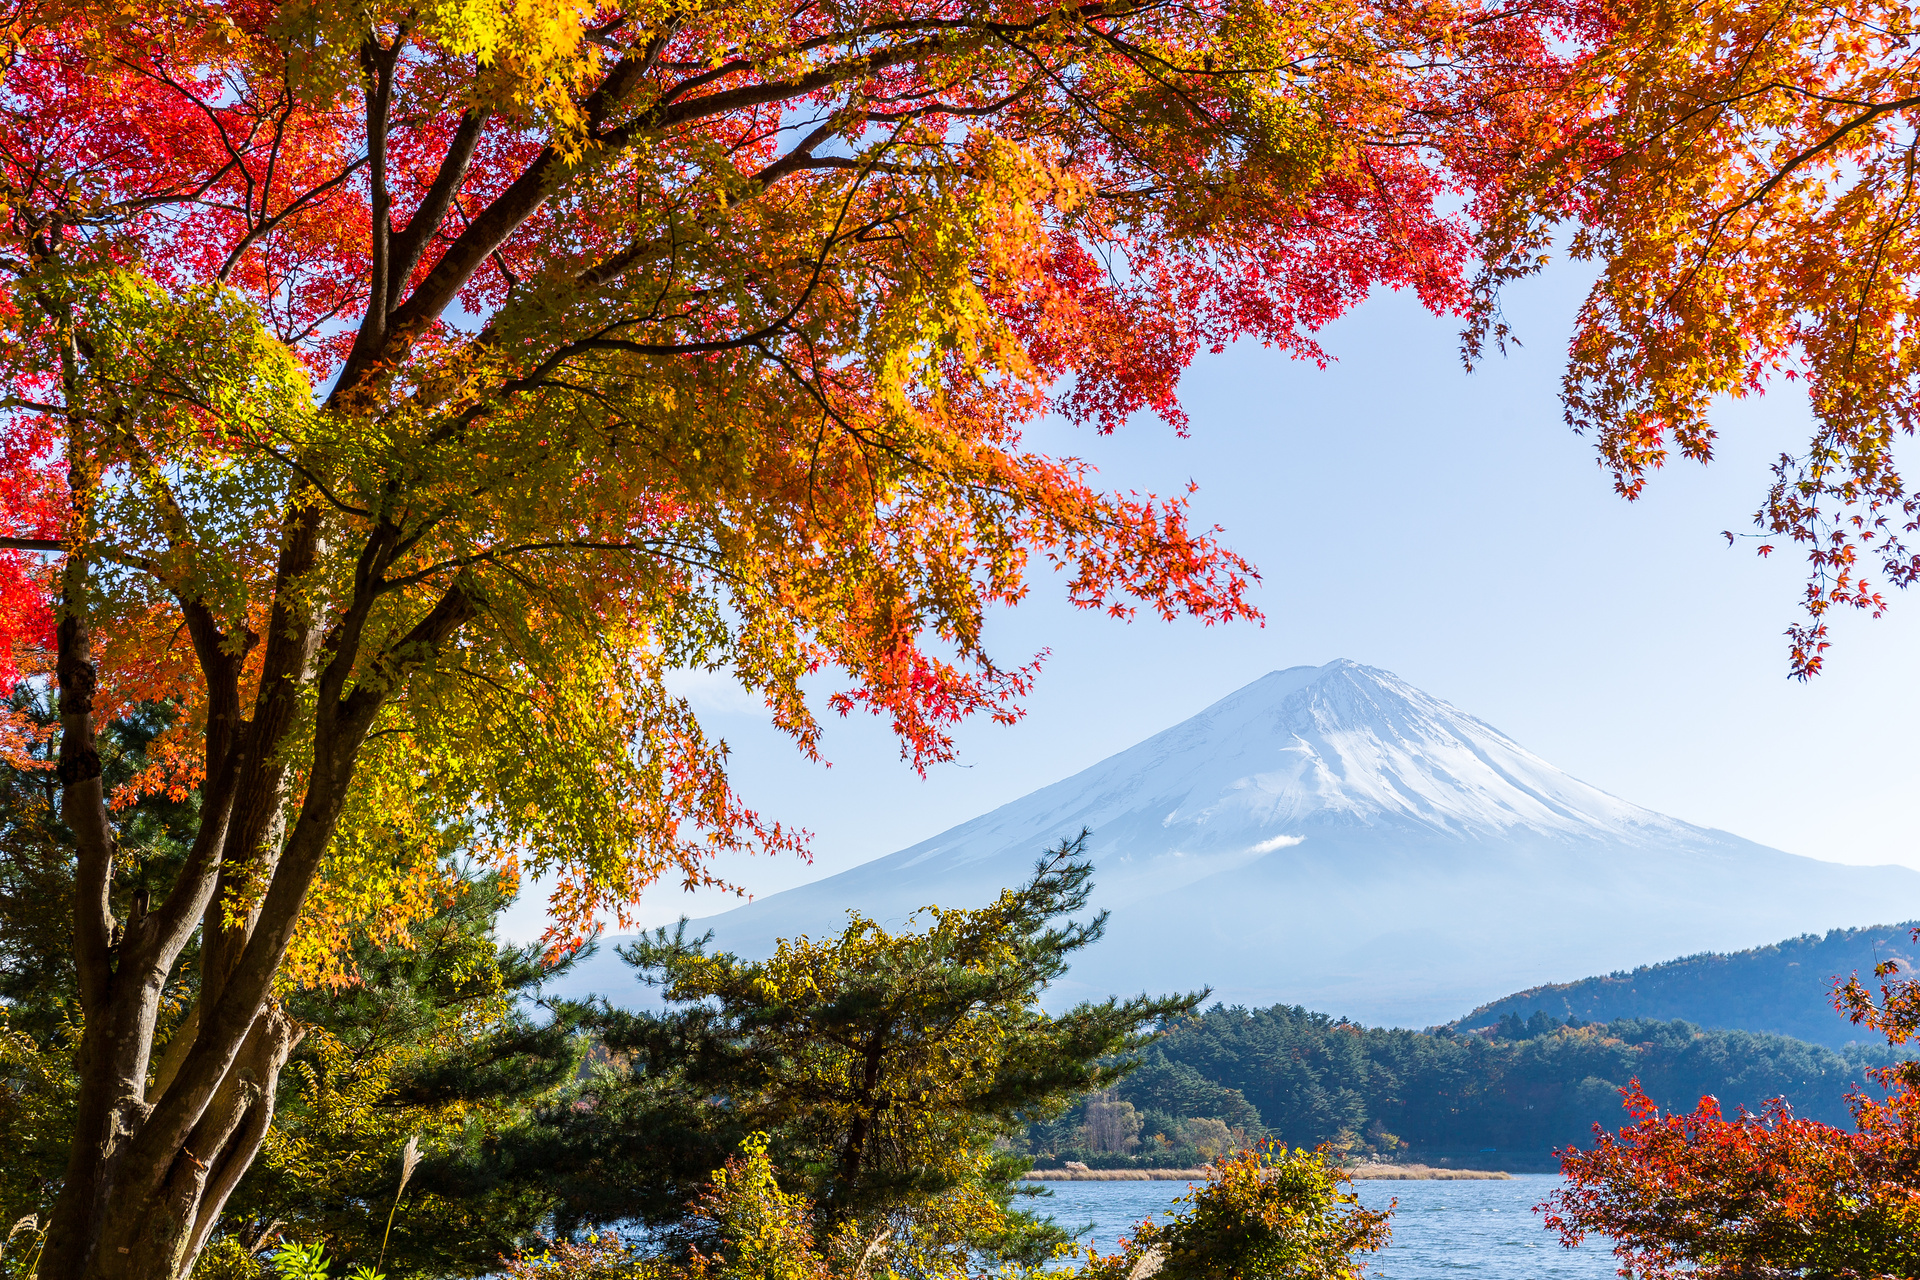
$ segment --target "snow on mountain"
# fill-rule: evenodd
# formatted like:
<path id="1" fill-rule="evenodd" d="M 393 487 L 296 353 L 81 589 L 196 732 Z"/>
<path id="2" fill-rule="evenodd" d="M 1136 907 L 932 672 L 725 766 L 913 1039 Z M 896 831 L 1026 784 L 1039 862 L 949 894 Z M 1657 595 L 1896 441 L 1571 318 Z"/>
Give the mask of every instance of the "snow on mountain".
<path id="1" fill-rule="evenodd" d="M 895 926 L 924 905 L 976 906 L 1027 875 L 1040 851 L 1087 829 L 1098 883 L 1094 905 L 1112 912 L 1106 939 L 1085 953 L 1054 995 L 1058 1002 L 1122 992 L 1215 989 L 1217 997 L 1244 1004 L 1296 1003 L 1374 1023 L 1429 1025 L 1518 987 L 1664 959 L 1681 952 L 1753 946 L 1797 933 L 1920 915 L 1920 873 L 1897 867 L 1850 867 L 1797 857 L 1635 806 L 1565 774 L 1487 724 L 1385 672 L 1345 660 L 1272 672 L 1187 720 L 1085 770 L 895 854 L 701 921 L 721 948 L 761 956 L 781 937 L 837 931 L 850 908 Z M 623 996 L 634 983 L 609 948 L 583 965 L 568 987 Z"/>

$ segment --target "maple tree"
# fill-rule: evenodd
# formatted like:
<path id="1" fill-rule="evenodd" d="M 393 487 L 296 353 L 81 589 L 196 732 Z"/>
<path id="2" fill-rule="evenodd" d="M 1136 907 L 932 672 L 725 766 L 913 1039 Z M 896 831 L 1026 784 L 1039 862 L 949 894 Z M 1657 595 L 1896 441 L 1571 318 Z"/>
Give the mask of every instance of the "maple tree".
<path id="1" fill-rule="evenodd" d="M 1920 1061 L 1911 1060 L 1873 1072 L 1884 1096 L 1857 1092 L 1852 1100 L 1856 1128 L 1849 1130 L 1797 1117 L 1785 1099 L 1774 1098 L 1756 1115 L 1744 1111 L 1729 1119 L 1710 1095 L 1690 1113 L 1663 1114 L 1634 1081 L 1621 1095 L 1636 1122 L 1613 1135 L 1597 1128 L 1594 1148 L 1561 1152 L 1566 1185 L 1543 1204 L 1547 1223 L 1571 1247 L 1591 1233 L 1613 1238 L 1615 1254 L 1636 1274 L 1655 1280 L 1755 1276 L 1905 1277 L 1920 1273 Z M 1920 980 L 1901 977 L 1897 961 L 1876 966 L 1881 983 L 1877 997 L 1855 976 L 1835 990 L 1835 1006 L 1900 1046 L 1920 1035 Z"/>
<path id="2" fill-rule="evenodd" d="M 1533 83 L 1546 94 L 1532 130 L 1503 135 L 1522 143 L 1503 181 L 1482 187 L 1474 211 L 1482 260 L 1467 348 L 1470 360 L 1512 335 L 1498 305 L 1502 286 L 1541 269 L 1558 246 L 1601 269 L 1577 316 L 1563 388 L 1568 423 L 1592 436 L 1620 494 L 1634 499 L 1672 455 L 1709 462 L 1718 439 L 1709 413 L 1717 400 L 1757 395 L 1778 381 L 1798 386 L 1810 401 L 1814 426 L 1804 449 L 1778 456 L 1772 485 L 1755 517 L 1759 553 L 1798 544 L 1809 559 L 1803 617 L 1789 629 L 1792 673 L 1805 679 L 1822 669 L 1835 606 L 1882 612 L 1888 603 L 1874 576 L 1901 588 L 1920 578 L 1920 504 L 1897 466 L 1896 445 L 1920 420 L 1919 238 L 1914 233 L 1916 178 L 1920 176 L 1920 66 L 1911 44 L 1920 13 L 1902 0 L 1712 0 L 1682 7 L 1617 0 L 1576 0 L 1562 17 L 1573 56 Z"/>
<path id="3" fill-rule="evenodd" d="M 524 1171 L 472 1168 L 504 1131 L 510 1133 L 573 1080 L 584 1045 L 573 1006 L 549 1000 L 537 1025 L 530 1004 L 556 970 L 537 945 L 501 948 L 493 932 L 510 899 L 497 872 L 474 872 L 455 865 L 428 918 L 411 923 L 407 940 L 382 947 L 361 936 L 350 943 L 354 984 L 283 991 L 282 1004 L 307 1030 L 282 1076 L 281 1101 L 260 1154 L 238 1186 L 195 1273 L 204 1277 L 256 1275 L 247 1247 L 280 1231 L 294 1240 L 321 1239 L 333 1254 L 377 1258 L 385 1224 L 365 1212 L 369 1201 L 393 1202 L 400 1152 L 409 1138 L 425 1140 L 434 1156 L 411 1180 L 407 1212 L 387 1241 L 389 1266 L 482 1269 L 528 1238 L 552 1206 L 543 1181 Z M 77 1084 L 73 1069 L 80 1024 L 71 950 L 72 849 L 57 810 L 57 780 L 46 770 L 0 764 L 0 1151 L 0 1222 L 36 1221 L 52 1200 L 68 1157 Z M 115 898 L 121 912 L 142 883 L 164 883 L 187 853 L 197 801 L 150 796 L 117 814 L 117 858 L 127 870 Z M 162 714 L 109 724 L 100 736 L 103 776 L 112 787 L 146 767 L 145 745 L 166 723 Z M 162 1009 L 161 1035 L 172 1031 L 197 979 L 189 954 Z M 15 689 L 14 704 L 30 721 L 49 718 L 30 685 Z M 8 1252 L 20 1271 L 38 1249 Z"/>
<path id="4" fill-rule="evenodd" d="M 1174 388 L 1194 352 L 1247 336 L 1317 359 L 1313 330 L 1382 284 L 1456 306 L 1467 235 L 1440 203 L 1473 179 L 1472 146 L 1527 111 L 1477 90 L 1474 70 L 1553 60 L 1530 20 L 1431 2 L 957 4 L 933 0 L 643 5 L 197 0 L 162 7 L 28 0 L 10 12 L 0 105 L 4 238 L 0 675 L 57 687 L 60 812 L 76 843 L 74 954 L 83 1015 L 75 1138 L 41 1262 L 47 1278 L 183 1275 L 268 1130 L 279 1071 L 302 1031 L 275 995 L 285 984 L 350 983 L 347 938 L 404 941 L 455 846 L 511 871 L 554 875 L 557 947 L 664 875 L 703 884 L 719 851 L 797 851 L 800 837 L 744 805 L 669 671 L 727 670 L 810 755 L 821 733 L 807 678 L 838 673 L 824 706 L 886 718 L 915 768 L 946 758 L 962 716 L 1015 717 L 1034 665 L 998 665 L 981 639 L 987 609 L 1021 600 L 1035 562 L 1059 572 L 1080 607 L 1246 619 L 1249 566 L 1187 520 L 1185 499 L 1101 492 L 1085 464 L 1023 449 L 1020 424 L 1047 411 L 1108 431 L 1139 410 L 1182 424 Z M 150 794 L 197 798 L 196 833 L 169 883 L 126 891 L 116 816 Z M 169 708 L 147 771 L 109 795 L 99 775 L 96 728 L 138 704 Z M 192 940 L 199 972 L 192 1004 L 156 1058 L 161 999 Z M 29 762 L 38 727 L 13 716 L 4 750 Z"/>

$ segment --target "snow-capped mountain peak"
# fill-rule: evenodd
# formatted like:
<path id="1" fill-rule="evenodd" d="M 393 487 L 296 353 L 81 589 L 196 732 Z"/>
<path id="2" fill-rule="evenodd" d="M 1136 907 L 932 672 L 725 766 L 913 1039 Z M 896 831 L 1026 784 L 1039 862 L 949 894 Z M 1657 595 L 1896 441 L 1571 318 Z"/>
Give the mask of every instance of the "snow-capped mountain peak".
<path id="1" fill-rule="evenodd" d="M 1618 799 L 1559 770 L 1493 727 L 1387 672 L 1344 659 L 1326 665 L 1277 671 L 1224 699 L 1177 729 L 1218 782 L 1224 773 L 1238 773 L 1216 799 L 1198 785 L 1189 806 L 1192 819 L 1223 818 L 1238 807 L 1260 824 L 1408 825 L 1458 836 L 1488 836 L 1522 827 L 1542 834 L 1643 840 L 1653 833 L 1667 835 L 1685 825 Z"/>
<path id="2" fill-rule="evenodd" d="M 1920 915 L 1920 875 L 1900 867 L 1848 867 L 1801 858 L 1637 807 L 1568 775 L 1482 721 L 1384 671 L 1345 660 L 1272 672 L 1182 722 L 1088 768 L 897 853 L 711 918 L 719 946 L 746 954 L 768 954 L 776 938 L 837 931 L 850 907 L 892 926 L 925 905 L 976 906 L 1027 877 L 1038 854 L 1085 830 L 1096 879 L 1094 906 L 1113 911 L 1107 939 L 1081 958 L 1059 994 L 1066 997 L 1208 986 L 1245 1003 L 1293 1002 L 1367 1020 L 1425 1026 L 1513 989 L 1697 952 L 1765 944 L 1804 930 L 1865 924 Z"/>
<path id="3" fill-rule="evenodd" d="M 995 838 L 1042 829 L 1071 833 L 1083 826 L 1095 832 L 1093 854 L 1106 867 L 1108 888 L 1122 900 L 1133 896 L 1120 882 L 1141 860 L 1181 862 L 1180 881 L 1204 866 L 1277 852 L 1333 828 L 1394 828 L 1456 839 L 1497 837 L 1521 831 L 1544 837 L 1607 838 L 1640 844 L 1694 829 L 1596 789 L 1560 771 L 1485 723 L 1380 669 L 1341 659 L 1321 667 L 1298 667 L 1272 672 L 1183 722 L 1079 773 L 894 856 L 902 868 L 994 858 L 1006 848 Z"/>

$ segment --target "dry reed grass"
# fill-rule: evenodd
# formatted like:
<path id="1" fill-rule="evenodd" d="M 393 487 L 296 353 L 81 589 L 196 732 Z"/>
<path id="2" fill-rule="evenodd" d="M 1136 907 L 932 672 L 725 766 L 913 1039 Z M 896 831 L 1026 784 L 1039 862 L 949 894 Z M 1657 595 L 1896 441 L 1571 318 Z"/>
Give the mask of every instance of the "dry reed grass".
<path id="1" fill-rule="evenodd" d="M 1182 1169 L 1127 1169 L 1113 1170 L 1035 1169 L 1023 1175 L 1025 1181 L 1203 1181 L 1210 1171 L 1207 1167 Z M 1438 1168 L 1422 1164 L 1360 1164 L 1345 1169 L 1347 1176 L 1362 1180 L 1510 1180 L 1513 1174 L 1497 1171 Z"/>
<path id="2" fill-rule="evenodd" d="M 1390 1165 L 1386 1164 L 1359 1164 L 1345 1170 L 1348 1177 L 1363 1180 L 1512 1180 L 1513 1174 L 1502 1171 L 1437 1168 L 1421 1164 Z"/>

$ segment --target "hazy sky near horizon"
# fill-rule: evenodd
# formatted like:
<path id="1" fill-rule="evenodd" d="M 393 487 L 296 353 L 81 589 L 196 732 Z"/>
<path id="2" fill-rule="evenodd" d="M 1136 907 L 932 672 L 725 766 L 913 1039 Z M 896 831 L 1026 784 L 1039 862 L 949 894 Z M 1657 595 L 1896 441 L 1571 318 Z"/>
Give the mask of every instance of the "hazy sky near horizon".
<path id="1" fill-rule="evenodd" d="M 1746 540 L 1730 550 L 1720 531 L 1748 532 L 1779 452 L 1803 450 L 1809 415 L 1791 386 L 1719 412 L 1720 456 L 1709 468 L 1672 462 L 1637 504 L 1616 497 L 1589 444 L 1564 426 L 1557 396 L 1567 333 L 1585 277 L 1561 267 L 1513 291 L 1507 306 L 1526 346 L 1467 375 L 1460 366 L 1456 321 L 1429 316 L 1408 296 L 1381 294 L 1322 336 L 1337 362 L 1326 370 L 1253 346 L 1200 360 L 1183 382 L 1190 437 L 1147 418 L 1108 438 L 1048 421 L 1029 432 L 1032 447 L 1094 462 L 1108 487 L 1170 493 L 1197 481 L 1193 512 L 1257 565 L 1264 626 L 1115 621 L 1067 607 L 1060 582 L 1042 572 L 1027 603 L 993 618 L 988 640 L 1005 665 L 1051 650 L 1023 720 L 1011 727 L 972 723 L 958 732 L 959 760 L 917 779 L 878 720 L 829 721 L 824 746 L 832 768 L 811 764 L 766 726 L 764 709 L 724 677 L 697 675 L 682 682 L 711 733 L 729 742 L 737 788 L 761 812 L 812 831 L 813 859 L 740 859 L 720 869 L 755 895 L 776 891 L 900 849 L 1083 768 L 1191 715 L 1270 670 L 1346 658 L 1387 669 L 1484 720 L 1567 772 L 1635 803 L 1799 854 L 1843 862 L 1920 864 L 1920 592 L 1895 593 L 1888 618 L 1838 617 L 1827 673 L 1804 685 L 1788 678 L 1785 627 L 1794 620 L 1805 563 L 1789 548 L 1762 562 Z M 648 924 L 725 909 L 730 901 L 658 886 L 640 908 Z M 543 906 L 529 893 L 507 923 L 514 936 L 538 934 Z"/>

